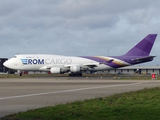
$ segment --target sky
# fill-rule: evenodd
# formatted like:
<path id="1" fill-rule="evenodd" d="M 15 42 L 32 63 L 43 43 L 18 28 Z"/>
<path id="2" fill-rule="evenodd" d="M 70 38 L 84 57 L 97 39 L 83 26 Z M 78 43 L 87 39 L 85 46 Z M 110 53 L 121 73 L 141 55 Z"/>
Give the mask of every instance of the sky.
<path id="1" fill-rule="evenodd" d="M 10 58 L 17 54 L 51 54 L 77 56 L 106 56 L 111 55 L 109 56 L 123 55 L 134 46 L 141 40 L 149 34 L 158 34 L 156 41 L 150 54 L 158 56 L 151 62 L 143 65 L 160 65 L 160 39 L 159 35 L 160 31 L 160 13 L 159 15 L 160 7 L 160 0 L 92 0 L 2 0 L 0 2 L 0 58 Z"/>

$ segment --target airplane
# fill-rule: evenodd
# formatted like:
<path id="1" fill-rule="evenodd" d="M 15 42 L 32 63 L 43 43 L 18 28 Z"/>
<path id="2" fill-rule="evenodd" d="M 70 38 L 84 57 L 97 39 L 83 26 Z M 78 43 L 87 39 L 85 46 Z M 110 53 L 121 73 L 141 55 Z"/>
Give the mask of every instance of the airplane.
<path id="1" fill-rule="evenodd" d="M 53 74 L 60 74 L 69 73 L 69 76 L 82 76 L 82 72 L 86 72 L 103 71 L 109 69 L 116 69 L 122 67 L 143 63 L 152 61 L 155 56 L 151 56 L 149 55 L 153 45 L 157 36 L 157 34 L 149 34 L 125 54 L 120 56 L 108 56 L 110 57 L 102 56 L 63 56 L 59 55 L 39 54 L 26 54 L 16 55 L 12 58 L 4 62 L 3 65 L 8 68 L 13 69 L 18 71 L 19 76 L 23 75 L 22 74 L 21 71 L 47 71 Z"/>

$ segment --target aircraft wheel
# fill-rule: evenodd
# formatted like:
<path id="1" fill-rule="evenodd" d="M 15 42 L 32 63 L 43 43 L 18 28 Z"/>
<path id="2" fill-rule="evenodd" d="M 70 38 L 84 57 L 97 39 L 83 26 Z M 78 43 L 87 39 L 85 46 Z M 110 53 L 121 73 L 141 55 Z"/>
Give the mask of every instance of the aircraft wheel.
<path id="1" fill-rule="evenodd" d="M 22 76 L 22 73 L 18 73 L 18 76 Z"/>
<path id="2" fill-rule="evenodd" d="M 69 76 L 75 76 L 75 74 L 74 73 L 70 73 Z"/>
<path id="3" fill-rule="evenodd" d="M 71 77 L 76 76 L 82 76 L 82 73 L 75 73 L 77 74 L 73 73 L 70 73 L 69 75 L 70 77 L 73 76 Z"/>
<path id="4" fill-rule="evenodd" d="M 82 73 L 77 73 L 76 76 L 82 76 Z"/>
<path id="5" fill-rule="evenodd" d="M 79 76 L 82 76 L 82 73 L 79 73 Z"/>

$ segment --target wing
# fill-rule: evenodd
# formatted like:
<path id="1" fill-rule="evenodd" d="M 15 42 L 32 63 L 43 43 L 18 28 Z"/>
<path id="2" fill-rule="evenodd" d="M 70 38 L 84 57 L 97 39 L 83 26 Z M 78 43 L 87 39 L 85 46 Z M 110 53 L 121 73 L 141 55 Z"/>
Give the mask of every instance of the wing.
<path id="1" fill-rule="evenodd" d="M 80 65 L 78 64 L 72 64 L 59 66 L 59 68 L 64 69 L 68 68 L 68 69 L 73 66 L 79 66 L 84 70 L 90 68 L 94 69 L 92 68 L 97 67 L 99 66 L 97 65 L 110 63 L 114 61 L 114 59 L 110 59 L 109 61 L 99 62 L 85 63 Z M 50 71 L 51 68 L 56 66 L 52 65 L 46 65 L 48 66 L 44 66 L 39 69 L 39 70 L 46 71 Z"/>
<path id="2" fill-rule="evenodd" d="M 62 65 L 57 66 L 53 65 L 47 65 L 40 68 L 39 69 L 39 70 L 44 71 L 51 71 L 51 73 L 59 73 L 74 72 L 87 71 L 91 70 L 95 70 L 94 68 L 99 66 L 101 64 L 105 64 L 110 63 L 115 59 L 110 59 L 110 60 L 102 62 L 93 62 L 80 64 L 76 64 Z"/>

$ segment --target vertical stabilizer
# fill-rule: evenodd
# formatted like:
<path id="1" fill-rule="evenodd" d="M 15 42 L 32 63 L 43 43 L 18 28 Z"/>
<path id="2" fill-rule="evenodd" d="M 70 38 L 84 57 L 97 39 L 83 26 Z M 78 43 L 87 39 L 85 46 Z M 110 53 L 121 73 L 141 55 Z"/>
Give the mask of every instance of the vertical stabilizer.
<path id="1" fill-rule="evenodd" d="M 157 34 L 150 34 L 147 36 L 142 40 L 135 46 L 124 55 L 126 56 L 149 56 L 151 50 L 156 38 Z"/>

